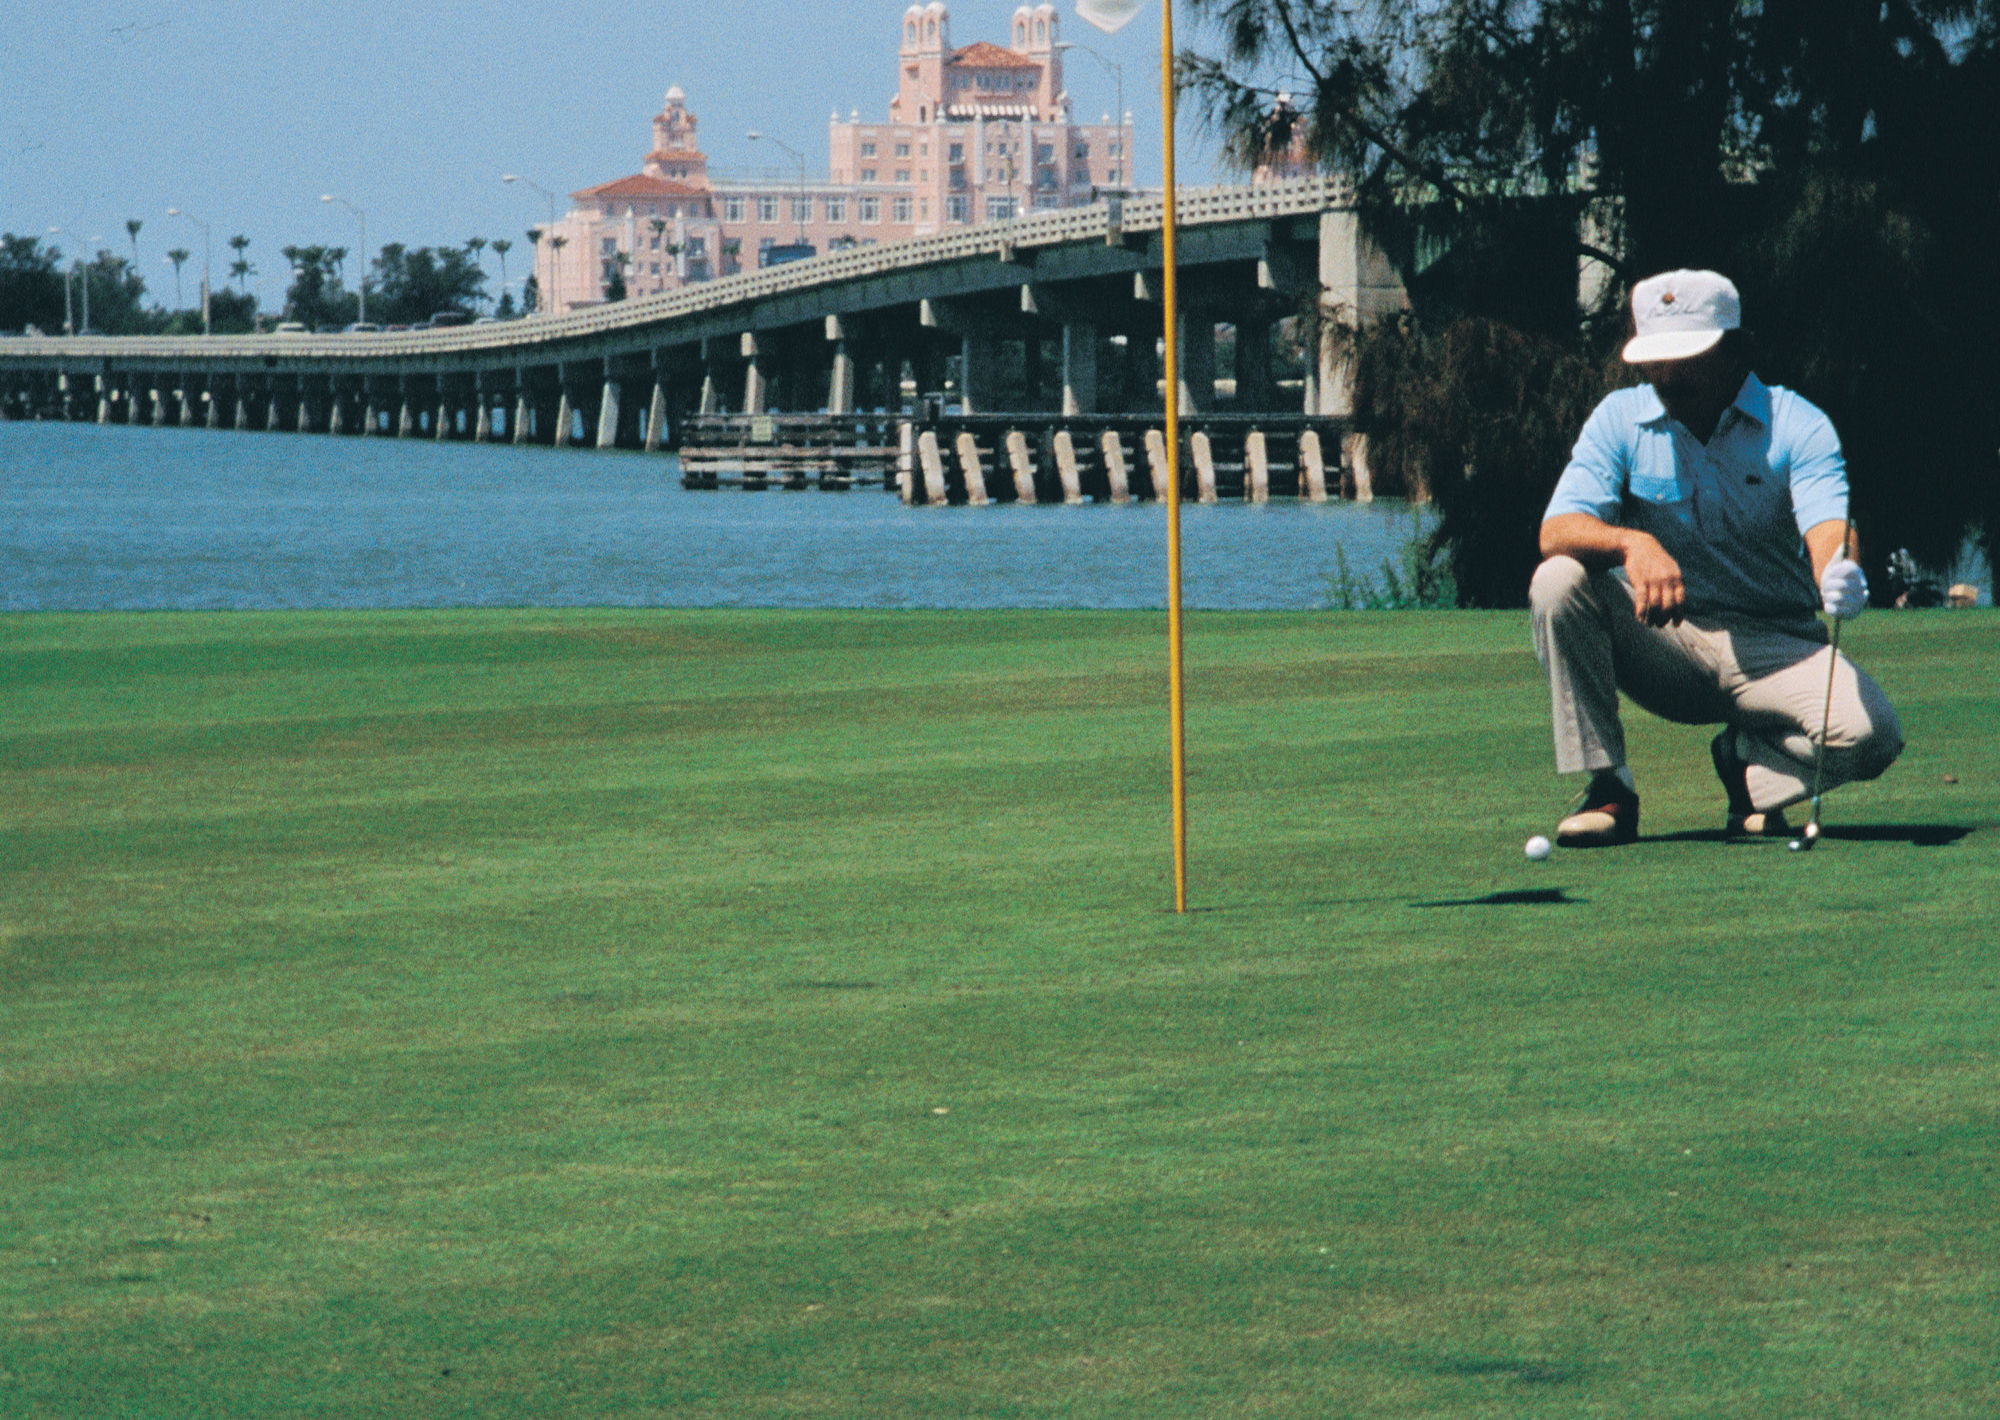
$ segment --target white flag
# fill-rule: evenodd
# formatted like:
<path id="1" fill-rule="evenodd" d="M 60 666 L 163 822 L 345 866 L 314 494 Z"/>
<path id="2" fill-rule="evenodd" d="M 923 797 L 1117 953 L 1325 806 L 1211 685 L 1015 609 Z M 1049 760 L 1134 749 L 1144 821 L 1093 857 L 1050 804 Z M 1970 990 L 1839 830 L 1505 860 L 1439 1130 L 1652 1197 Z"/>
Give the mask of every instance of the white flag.
<path id="1" fill-rule="evenodd" d="M 1079 17 L 1107 34 L 1114 33 L 1136 17 L 1141 8 L 1141 0 L 1077 0 L 1076 11 Z"/>

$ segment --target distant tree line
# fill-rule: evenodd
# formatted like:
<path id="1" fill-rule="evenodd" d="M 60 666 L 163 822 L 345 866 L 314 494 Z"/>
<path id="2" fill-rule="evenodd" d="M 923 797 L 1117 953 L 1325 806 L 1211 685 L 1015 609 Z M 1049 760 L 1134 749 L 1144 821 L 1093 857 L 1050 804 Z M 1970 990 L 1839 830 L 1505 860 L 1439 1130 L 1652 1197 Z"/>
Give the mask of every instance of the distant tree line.
<path id="1" fill-rule="evenodd" d="M 2000 535 L 2000 270 L 1990 235 L 2000 223 L 2000 8 L 1990 0 L 1447 0 L 1420 5 L 1364 0 L 1191 0 L 1216 53 L 1178 55 L 1181 76 L 1241 160 L 1254 161 L 1298 142 L 1325 168 L 1352 176 L 1367 226 L 1399 268 L 1413 305 L 1409 315 L 1351 334 L 1359 409 L 1377 471 L 1426 484 L 1442 518 L 1435 545 L 1467 604 L 1521 605 L 1536 556 L 1534 528 L 1585 415 L 1603 393 L 1636 377 L 1618 362 L 1631 283 L 1658 270 L 1694 265 L 1727 271 L 1742 289 L 1759 374 L 1798 389 L 1833 415 L 1845 448 L 1876 577 L 1899 547 L 1932 572 L 1948 567 L 1969 533 L 1993 556 Z M 1604 278 L 1580 303 L 1579 269 Z"/>
<path id="2" fill-rule="evenodd" d="M 82 330 L 87 300 L 89 331 L 106 335 L 199 334 L 202 330 L 199 265 L 191 283 L 183 278 L 191 253 L 178 247 L 165 254 L 174 276 L 173 304 L 148 299 L 148 287 L 137 266 L 140 221 L 127 222 L 133 257 L 102 249 L 86 261 L 67 256 L 58 245 L 33 236 L 0 233 L 0 332 L 40 331 L 51 334 Z M 391 242 L 379 250 L 366 275 L 367 319 L 376 324 L 417 324 L 447 310 L 477 316 L 488 304 L 482 254 L 490 249 L 500 263 L 503 283 L 510 240 L 473 238 L 462 247 L 413 248 Z M 287 246 L 281 250 L 292 276 L 281 311 L 261 314 L 248 282 L 258 271 L 249 257 L 250 239 L 240 235 L 228 239 L 235 258 L 225 269 L 236 290 L 220 284 L 209 292 L 209 324 L 215 333 L 244 333 L 288 319 L 313 327 L 346 326 L 360 319 L 360 293 L 345 286 L 350 252 L 339 246 Z M 519 313 L 511 293 L 505 290 L 493 313 L 503 318 Z"/>

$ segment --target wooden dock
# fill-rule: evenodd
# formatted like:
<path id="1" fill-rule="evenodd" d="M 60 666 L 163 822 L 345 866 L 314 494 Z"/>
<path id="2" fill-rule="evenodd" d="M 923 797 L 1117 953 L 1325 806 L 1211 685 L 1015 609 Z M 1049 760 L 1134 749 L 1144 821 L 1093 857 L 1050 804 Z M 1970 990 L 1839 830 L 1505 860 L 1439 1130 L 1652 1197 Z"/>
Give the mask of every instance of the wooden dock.
<path id="1" fill-rule="evenodd" d="M 739 488 L 753 490 L 770 488 L 840 490 L 862 487 L 897 488 L 902 416 L 883 413 L 844 414 L 731 414 L 690 416 L 681 426 L 678 452 L 684 486 L 693 489 Z"/>
<path id="2" fill-rule="evenodd" d="M 881 488 L 912 504 L 1064 503 L 1154 501 L 1166 498 L 1169 474 L 1163 422 L 1158 415 L 950 414 L 931 409 L 922 413 L 711 415 L 690 417 L 681 427 L 682 484 L 690 489 Z M 1347 420 L 1282 414 L 1184 415 L 1179 464 L 1184 498 L 1195 502 L 1356 499 L 1400 491 L 1374 488 L 1364 462 L 1355 459 Z"/>

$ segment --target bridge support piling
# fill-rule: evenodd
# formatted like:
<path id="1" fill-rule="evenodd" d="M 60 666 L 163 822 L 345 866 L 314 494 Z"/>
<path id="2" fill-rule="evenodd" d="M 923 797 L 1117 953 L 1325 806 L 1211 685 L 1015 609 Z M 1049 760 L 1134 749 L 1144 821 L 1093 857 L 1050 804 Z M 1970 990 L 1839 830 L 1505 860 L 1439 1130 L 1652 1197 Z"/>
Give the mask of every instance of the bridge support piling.
<path id="1" fill-rule="evenodd" d="M 621 397 L 621 387 L 608 368 L 602 384 L 595 435 L 595 445 L 599 450 L 617 448 L 620 423 Z"/>
<path id="2" fill-rule="evenodd" d="M 934 505 L 944 505 L 948 500 L 946 476 L 936 431 L 925 428 L 918 437 L 918 450 L 926 503 Z"/>
<path id="3" fill-rule="evenodd" d="M 648 453 L 656 453 L 662 448 L 666 440 L 667 420 L 667 399 L 663 380 L 657 377 L 652 385 L 646 420 L 643 450 Z"/>
<path id="4" fill-rule="evenodd" d="M 967 332 L 961 340 L 960 404 L 965 413 L 988 413 L 993 395 L 993 379 L 997 362 L 997 342 L 992 336 Z"/>
<path id="5" fill-rule="evenodd" d="M 1272 409 L 1273 393 L 1271 346 L 1272 324 L 1268 319 L 1254 318 L 1239 320 L 1236 325 L 1236 407 L 1239 412 L 1267 412 Z"/>
<path id="6" fill-rule="evenodd" d="M 956 441 L 956 447 L 969 506 L 983 506 L 991 502 L 987 489 L 983 460 L 974 435 L 967 431 L 959 434 Z M 1014 442 L 1022 437 L 1017 433 L 1008 435 L 1008 452 L 1011 459 L 1014 451 Z"/>
<path id="7" fill-rule="evenodd" d="M 743 412 L 747 414 L 761 414 L 767 412 L 768 388 L 765 371 L 760 363 L 760 343 L 757 334 L 746 332 L 741 336 L 741 354 L 745 362 Z"/>
<path id="8" fill-rule="evenodd" d="M 1269 501 L 1269 461 L 1266 435 L 1260 430 L 1252 430 L 1245 438 L 1245 496 L 1247 501 L 1254 503 L 1265 503 Z"/>
<path id="9" fill-rule="evenodd" d="M 1096 413 L 1099 402 L 1098 382 L 1099 332 L 1095 323 L 1069 322 L 1062 327 L 1062 413 L 1067 416 Z"/>
<path id="10" fill-rule="evenodd" d="M 856 369 L 844 322 L 841 317 L 831 315 L 826 318 L 826 337 L 833 345 L 826 408 L 829 413 L 838 415 L 854 413 L 856 392 Z"/>
<path id="11" fill-rule="evenodd" d="M 1302 496 L 1313 502 L 1326 502 L 1328 497 L 1327 480 L 1321 441 L 1316 430 L 1308 429 L 1299 434 L 1298 461 Z"/>
<path id="12" fill-rule="evenodd" d="M 1195 467 L 1198 502 L 1212 505 L 1218 501 L 1215 464 L 1213 456 L 1212 443 L 1206 431 L 1195 431 L 1189 439 L 1190 449 Z"/>
<path id="13" fill-rule="evenodd" d="M 1210 315 L 1203 313 L 1180 314 L 1178 324 L 1179 368 L 1177 372 L 1179 387 L 1179 409 L 1182 414 L 1207 413 L 1213 408 L 1215 384 L 1215 325 Z"/>
<path id="14" fill-rule="evenodd" d="M 1073 436 L 1068 429 L 1057 430 L 1052 442 L 1057 472 L 1063 495 L 1065 505 L 1077 505 L 1083 502 L 1080 464 L 1075 451 Z"/>
<path id="15" fill-rule="evenodd" d="M 1167 498 L 1170 481 L 1170 470 L 1164 433 L 1158 429 L 1148 429 L 1144 435 L 1149 473 L 1155 500 L 1163 501 Z"/>
<path id="16" fill-rule="evenodd" d="M 1129 465 L 1121 436 L 1117 430 L 1106 430 L 1101 437 L 1101 448 L 1106 476 L 1109 500 L 1114 504 L 1122 505 L 1130 502 Z"/>

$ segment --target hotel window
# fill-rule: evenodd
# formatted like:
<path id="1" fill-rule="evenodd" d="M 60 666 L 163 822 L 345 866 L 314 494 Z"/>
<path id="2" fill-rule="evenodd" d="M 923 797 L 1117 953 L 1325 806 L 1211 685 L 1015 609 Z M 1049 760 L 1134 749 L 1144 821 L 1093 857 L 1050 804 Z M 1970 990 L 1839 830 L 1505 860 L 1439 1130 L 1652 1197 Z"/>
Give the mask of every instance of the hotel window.
<path id="1" fill-rule="evenodd" d="M 760 223 L 775 223 L 778 219 L 778 199 L 774 196 L 758 197 L 757 204 L 757 218 Z"/>
<path id="2" fill-rule="evenodd" d="M 898 158 L 908 158 L 911 154 L 911 145 L 905 142 L 895 144 L 894 152 L 894 156 Z"/>
<path id="3" fill-rule="evenodd" d="M 954 223 L 967 223 L 970 219 L 968 198 L 960 196 L 952 196 L 947 199 L 947 221 Z"/>
<path id="4" fill-rule="evenodd" d="M 615 237 L 606 237 L 601 240 L 601 250 L 604 255 L 613 255 L 617 250 L 617 243 Z"/>
<path id="5" fill-rule="evenodd" d="M 907 169 L 897 169 L 895 181 L 900 184 L 908 184 L 911 180 L 911 170 Z"/>
<path id="6" fill-rule="evenodd" d="M 740 197 L 726 197 L 723 202 L 723 220 L 732 223 L 740 223 L 744 221 L 745 211 L 745 200 Z"/>
<path id="7" fill-rule="evenodd" d="M 1004 221 L 1013 219 L 1016 212 L 1016 202 L 1011 196 L 1001 198 L 986 198 L 985 203 L 985 213 L 987 221 Z"/>
<path id="8" fill-rule="evenodd" d="M 1117 138 L 1109 141 L 1107 149 L 1108 155 L 1112 157 L 1118 157 L 1122 156 L 1122 143 Z"/>
<path id="9" fill-rule="evenodd" d="M 1055 150 L 1053 144 L 1036 144 L 1036 158 L 1037 162 L 1046 164 L 1055 162 Z"/>
<path id="10" fill-rule="evenodd" d="M 892 203 L 892 221 L 901 224 L 909 224 L 912 219 L 912 203 L 909 197 L 896 197 Z"/>
<path id="11" fill-rule="evenodd" d="M 861 145 L 860 151 L 860 155 L 865 158 L 874 158 L 877 154 L 877 145 L 873 142 L 866 142 Z"/>
<path id="12" fill-rule="evenodd" d="M 873 183 L 877 181 L 877 170 L 873 168 L 862 169 L 861 176 L 862 183 Z"/>
<path id="13" fill-rule="evenodd" d="M 1109 169 L 1107 173 L 1107 182 L 1110 184 L 1118 184 L 1121 180 L 1121 170 L 1114 166 Z"/>
<path id="14" fill-rule="evenodd" d="M 880 199 L 875 197 L 863 197 L 858 200 L 858 214 L 860 223 L 873 224 L 879 223 L 880 217 Z"/>
<path id="15" fill-rule="evenodd" d="M 846 201 L 844 197 L 826 197 L 824 201 L 825 220 L 830 223 L 837 223 L 845 221 L 845 211 Z"/>
<path id="16" fill-rule="evenodd" d="M 812 201 L 809 197 L 791 199 L 792 218 L 795 223 L 807 223 L 811 221 Z"/>
<path id="17" fill-rule="evenodd" d="M 954 164 L 963 163 L 965 155 L 965 144 L 956 141 L 949 146 L 949 161 Z"/>
<path id="18" fill-rule="evenodd" d="M 687 239 L 686 252 L 692 258 L 700 258 L 706 255 L 705 236 L 691 236 Z"/>

